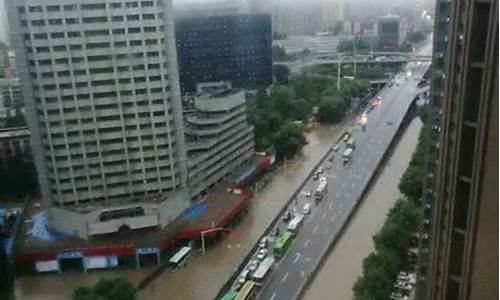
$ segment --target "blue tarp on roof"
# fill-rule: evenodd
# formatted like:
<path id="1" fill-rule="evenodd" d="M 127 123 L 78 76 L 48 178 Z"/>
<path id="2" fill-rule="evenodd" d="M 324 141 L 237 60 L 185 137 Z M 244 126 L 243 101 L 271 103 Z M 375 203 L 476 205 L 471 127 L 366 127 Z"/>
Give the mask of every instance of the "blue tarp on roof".
<path id="1" fill-rule="evenodd" d="M 64 234 L 47 230 L 47 216 L 45 211 L 42 211 L 37 213 L 33 215 L 32 220 L 33 220 L 33 224 L 32 228 L 28 231 L 28 234 L 34 237 L 39 238 L 44 240 L 53 241 L 61 238 L 64 237 Z"/>
<path id="2" fill-rule="evenodd" d="M 192 220 L 197 218 L 203 214 L 207 208 L 209 204 L 204 201 L 200 201 L 189 208 L 183 213 L 183 218 L 188 220 Z"/>

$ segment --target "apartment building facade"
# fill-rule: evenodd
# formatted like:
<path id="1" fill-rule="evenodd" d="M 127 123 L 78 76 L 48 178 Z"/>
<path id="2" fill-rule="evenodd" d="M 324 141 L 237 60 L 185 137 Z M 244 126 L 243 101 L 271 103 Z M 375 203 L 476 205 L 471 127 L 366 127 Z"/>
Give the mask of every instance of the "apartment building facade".
<path id="1" fill-rule="evenodd" d="M 427 235 L 427 241 L 421 239 L 417 291 L 417 299 L 498 299 L 498 106 L 498 1 L 464 1 L 438 1 L 436 8 L 434 67 L 432 87 L 432 121 L 439 121 L 430 129 L 441 133 L 431 138 L 427 161 L 429 182 L 425 185 L 423 198 L 424 202 L 421 236 Z"/>

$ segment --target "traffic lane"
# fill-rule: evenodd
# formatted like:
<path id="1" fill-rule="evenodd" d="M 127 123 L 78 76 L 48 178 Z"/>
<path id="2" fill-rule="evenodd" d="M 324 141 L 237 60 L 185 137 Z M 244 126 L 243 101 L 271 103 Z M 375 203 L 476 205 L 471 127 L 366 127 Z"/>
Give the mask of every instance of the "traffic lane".
<path id="1" fill-rule="evenodd" d="M 335 210 L 336 214 L 342 217 L 344 208 L 347 208 L 348 211 L 352 207 L 344 207 L 344 205 L 349 205 L 349 203 L 355 204 L 348 198 L 350 198 L 349 196 L 345 196 L 337 203 L 342 206 L 339 210 Z M 317 233 L 319 226 L 315 226 L 312 230 L 313 235 Z M 285 258 L 282 263 L 286 265 L 287 265 L 287 261 Z M 296 262 L 298 258 L 296 256 L 292 259 Z M 290 252 L 296 243 L 295 243 L 294 243 L 289 250 Z M 353 187 L 353 192 L 357 192 L 359 190 L 354 189 L 354 185 Z M 311 245 L 311 241 L 309 238 L 308 242 L 309 240 L 308 246 Z M 300 236 L 304 236 L 300 233 L 298 237 L 300 240 Z M 285 277 L 285 281 L 287 280 L 289 275 Z M 318 222 L 311 222 L 313 225 Z M 387 133 L 383 135 L 390 134 L 390 132 L 387 132 Z M 312 249 L 316 249 L 316 247 L 311 247 Z M 285 295 L 286 298 L 290 295 Z M 330 192 L 328 195 L 330 199 Z M 315 212 L 319 211 L 317 208 Z M 339 221 L 340 223 L 340 218 L 337 218 Z M 288 272 L 288 274 L 294 274 L 289 272 Z M 331 219 L 335 221 L 335 218 Z M 317 241 L 320 242 L 319 238 Z M 315 240 L 317 239 L 313 239 L 313 241 Z M 286 272 L 285 274 L 282 274 L 285 276 Z M 318 208 L 321 207 L 320 205 Z M 292 280 L 293 279 L 289 280 L 292 281 Z"/>
<path id="2" fill-rule="evenodd" d="M 265 289 L 260 299 L 292 299 L 297 292 L 301 284 L 306 280 L 307 276 L 312 271 L 317 258 L 321 255 L 328 243 L 323 242 L 327 239 L 339 234 L 341 226 L 347 216 L 346 212 L 335 210 L 326 218 L 314 219 L 317 221 L 313 224 L 312 230 L 308 231 L 304 230 L 288 251 L 289 255 L 283 258 L 283 260 L 278 271 L 273 279 L 274 282 L 270 283 L 270 287 L 275 287 Z M 342 197 L 338 203 L 349 205 L 347 204 L 351 203 L 349 197 Z"/>
<path id="3" fill-rule="evenodd" d="M 306 278 L 311 271 L 316 259 L 324 247 L 323 241 L 330 232 L 324 230 L 330 221 L 336 219 L 324 219 L 318 218 L 309 228 L 301 227 L 302 234 L 298 236 L 288 250 L 286 255 L 283 257 L 278 269 L 270 282 L 263 290 L 260 299 L 292 299 L 297 291 L 298 287 Z"/>

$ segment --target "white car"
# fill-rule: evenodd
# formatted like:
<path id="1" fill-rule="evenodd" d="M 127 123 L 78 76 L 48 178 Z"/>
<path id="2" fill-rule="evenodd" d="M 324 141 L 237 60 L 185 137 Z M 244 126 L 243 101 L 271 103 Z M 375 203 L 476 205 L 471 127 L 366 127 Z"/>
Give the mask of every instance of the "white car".
<path id="1" fill-rule="evenodd" d="M 311 198 L 312 194 L 310 191 L 306 191 L 305 194 L 305 196 L 309 198 L 310 196 Z"/>
<path id="2" fill-rule="evenodd" d="M 252 271 L 252 272 L 256 270 L 259 265 L 259 261 L 257 260 L 251 260 L 248 265 L 248 270 Z"/>
<path id="3" fill-rule="evenodd" d="M 337 144 L 333 147 L 333 151 L 337 152 L 340 148 L 341 147 Z"/>
<path id="4" fill-rule="evenodd" d="M 319 174 L 323 173 L 323 168 L 321 167 L 319 167 L 317 171 L 318 175 Z"/>
<path id="5" fill-rule="evenodd" d="M 268 253 L 268 249 L 263 249 L 259 250 L 259 251 L 257 255 L 257 258 L 260 260 L 264 260 L 266 257 Z"/>

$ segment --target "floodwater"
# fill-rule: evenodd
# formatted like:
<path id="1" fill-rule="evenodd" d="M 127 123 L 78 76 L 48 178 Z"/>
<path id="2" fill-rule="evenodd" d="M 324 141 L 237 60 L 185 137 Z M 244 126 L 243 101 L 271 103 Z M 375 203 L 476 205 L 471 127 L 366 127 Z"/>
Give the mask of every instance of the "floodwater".
<path id="1" fill-rule="evenodd" d="M 392 155 L 388 160 L 381 173 L 368 192 L 341 236 L 303 296 L 302 300 L 321 300 L 325 299 L 346 300 L 352 299 L 352 286 L 362 271 L 362 261 L 374 248 L 372 236 L 378 232 L 384 223 L 387 213 L 397 199 L 401 195 L 397 187 L 399 180 L 410 161 L 412 153 L 416 147 L 419 133 L 423 123 L 416 117 L 411 123 L 396 146 Z"/>
<path id="2" fill-rule="evenodd" d="M 248 213 L 235 228 L 216 244 L 209 247 L 205 256 L 197 254 L 191 259 L 186 267 L 174 273 L 165 271 L 138 295 L 138 299 L 151 300 L 161 299 L 192 300 L 202 300 L 213 299 L 219 290 L 249 251 L 284 204 L 303 181 L 315 165 L 332 145 L 345 124 L 332 127 L 318 127 L 307 135 L 308 144 L 303 149 L 304 154 L 280 167 L 272 180 L 254 198 Z M 17 279 L 15 283 L 14 294 L 16 300 L 64 300 L 69 299 L 73 289 L 79 286 L 93 284 L 102 277 L 122 276 L 137 284 L 154 269 L 150 267 L 136 270 L 91 271 L 87 274 L 76 272 L 59 274 L 50 274 L 27 276 Z"/>

